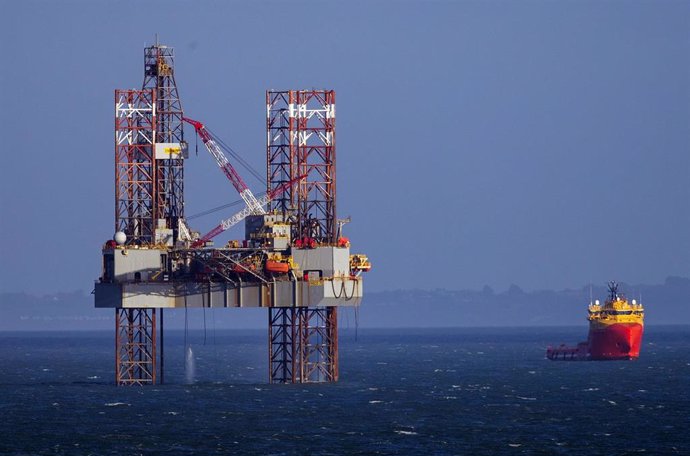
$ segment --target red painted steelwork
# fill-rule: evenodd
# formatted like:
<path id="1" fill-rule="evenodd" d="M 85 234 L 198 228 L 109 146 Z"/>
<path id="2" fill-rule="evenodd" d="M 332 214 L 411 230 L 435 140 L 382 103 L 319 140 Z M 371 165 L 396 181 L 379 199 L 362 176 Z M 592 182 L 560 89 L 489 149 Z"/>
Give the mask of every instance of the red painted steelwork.
<path id="1" fill-rule="evenodd" d="M 115 357 L 116 361 L 116 385 L 140 385 L 156 383 L 156 349 L 157 345 L 156 334 L 156 314 L 155 309 L 115 309 L 116 331 Z"/>
<path id="2" fill-rule="evenodd" d="M 155 106 L 156 102 L 156 93 L 151 90 L 115 90 L 116 115 L 115 120 L 115 232 L 121 231 L 127 235 L 127 244 L 152 244 L 154 240 L 155 221 L 158 216 L 158 207 L 154 202 L 157 183 L 153 141 L 156 118 Z"/>
<path id="3" fill-rule="evenodd" d="M 313 238 L 319 243 L 334 243 L 336 239 L 336 193 L 335 90 L 290 90 L 286 91 L 266 91 L 267 113 L 267 187 L 269 193 L 275 187 L 300 175 L 306 176 L 295 189 L 286 192 L 271 202 L 268 212 L 277 211 L 296 218 L 292 235 L 292 239 Z"/>
<path id="4" fill-rule="evenodd" d="M 231 182 L 235 189 L 240 194 L 249 188 L 234 167 L 228 162 L 227 162 L 219 166 L 226 176 Z M 183 117 L 183 121 L 184 121 L 192 125 L 197 133 L 201 138 L 204 144 L 206 145 L 210 142 L 214 141 L 209 133 L 206 129 L 203 123 L 189 118 Z"/>

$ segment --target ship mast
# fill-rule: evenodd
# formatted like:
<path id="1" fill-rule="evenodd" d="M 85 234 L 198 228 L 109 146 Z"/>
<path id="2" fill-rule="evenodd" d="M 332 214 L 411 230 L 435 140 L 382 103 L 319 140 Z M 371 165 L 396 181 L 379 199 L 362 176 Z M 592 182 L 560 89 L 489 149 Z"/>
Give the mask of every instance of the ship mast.
<path id="1" fill-rule="evenodd" d="M 608 283 L 609 296 L 609 301 L 611 302 L 615 302 L 618 298 L 618 284 L 614 281 L 612 281 Z"/>

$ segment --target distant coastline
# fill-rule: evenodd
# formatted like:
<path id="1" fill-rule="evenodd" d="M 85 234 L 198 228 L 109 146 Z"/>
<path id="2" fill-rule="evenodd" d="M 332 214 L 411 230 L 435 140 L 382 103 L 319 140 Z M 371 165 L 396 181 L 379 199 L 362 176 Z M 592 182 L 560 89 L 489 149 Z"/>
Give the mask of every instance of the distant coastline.
<path id="1" fill-rule="evenodd" d="M 367 328 L 500 327 L 571 326 L 584 325 L 590 290 L 588 284 L 579 289 L 524 291 L 514 284 L 507 291 L 496 293 L 488 286 L 480 290 L 396 290 L 377 292 L 368 292 L 360 309 L 341 309 L 341 326 Z M 43 295 L 34 295 L 27 293 L 0 293 L 0 331 L 75 330 L 114 329 L 113 311 L 108 309 L 94 309 L 92 296 L 82 291 L 75 291 Z M 690 325 L 690 278 L 668 277 L 663 284 L 651 285 L 622 284 L 621 288 L 631 298 L 639 298 L 640 293 L 647 308 L 646 325 Z M 265 309 L 206 309 L 205 316 L 202 309 L 192 309 L 187 316 L 190 328 L 197 329 L 202 327 L 205 317 L 208 328 L 212 325 L 219 329 L 264 329 L 266 324 Z M 184 310 L 166 310 L 166 328 L 177 329 L 184 327 Z M 606 296 L 603 284 L 592 289 L 594 298 Z"/>

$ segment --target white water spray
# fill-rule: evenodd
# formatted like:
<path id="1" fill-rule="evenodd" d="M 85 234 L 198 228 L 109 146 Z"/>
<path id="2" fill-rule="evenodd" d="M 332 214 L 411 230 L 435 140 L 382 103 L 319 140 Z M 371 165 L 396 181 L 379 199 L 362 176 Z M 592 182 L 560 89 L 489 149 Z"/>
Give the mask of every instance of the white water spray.
<path id="1" fill-rule="evenodd" d="M 195 379 L 195 361 L 193 352 L 191 346 L 188 346 L 186 351 L 185 358 L 185 379 L 187 384 L 193 384 Z"/>

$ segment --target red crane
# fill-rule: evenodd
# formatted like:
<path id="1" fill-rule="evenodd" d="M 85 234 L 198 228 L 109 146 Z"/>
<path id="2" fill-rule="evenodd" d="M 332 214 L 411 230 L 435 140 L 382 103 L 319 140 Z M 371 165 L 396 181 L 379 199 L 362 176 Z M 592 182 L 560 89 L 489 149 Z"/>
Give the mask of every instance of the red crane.
<path id="1" fill-rule="evenodd" d="M 269 193 L 258 199 L 254 195 L 229 161 L 216 141 L 201 122 L 189 118 L 183 117 L 184 121 L 192 125 L 208 150 L 214 158 L 221 169 L 231 182 L 246 204 L 246 207 L 229 218 L 221 221 L 220 224 L 197 240 L 192 243 L 191 247 L 195 248 L 201 246 L 214 237 L 245 219 L 248 215 L 262 215 L 266 213 L 264 207 L 272 199 L 286 190 L 306 176 L 301 176 L 290 181 L 286 182 L 275 188 Z"/>
<path id="2" fill-rule="evenodd" d="M 246 207 L 229 218 L 221 221 L 220 224 L 197 240 L 192 243 L 191 247 L 196 248 L 201 246 L 214 237 L 245 219 L 248 216 L 253 214 L 249 207 Z M 299 177 L 284 183 L 274 189 L 269 193 L 263 196 L 257 200 L 257 203 L 261 209 L 272 199 L 286 190 L 299 181 L 305 178 L 307 176 L 299 176 Z"/>
<path id="3" fill-rule="evenodd" d="M 208 150 L 214 158 L 216 162 L 228 179 L 229 179 L 244 201 L 251 214 L 256 214 L 258 215 L 266 213 L 263 207 L 231 164 L 217 143 L 205 127 L 203 123 L 189 118 L 183 117 L 183 121 L 192 125 Z"/>

